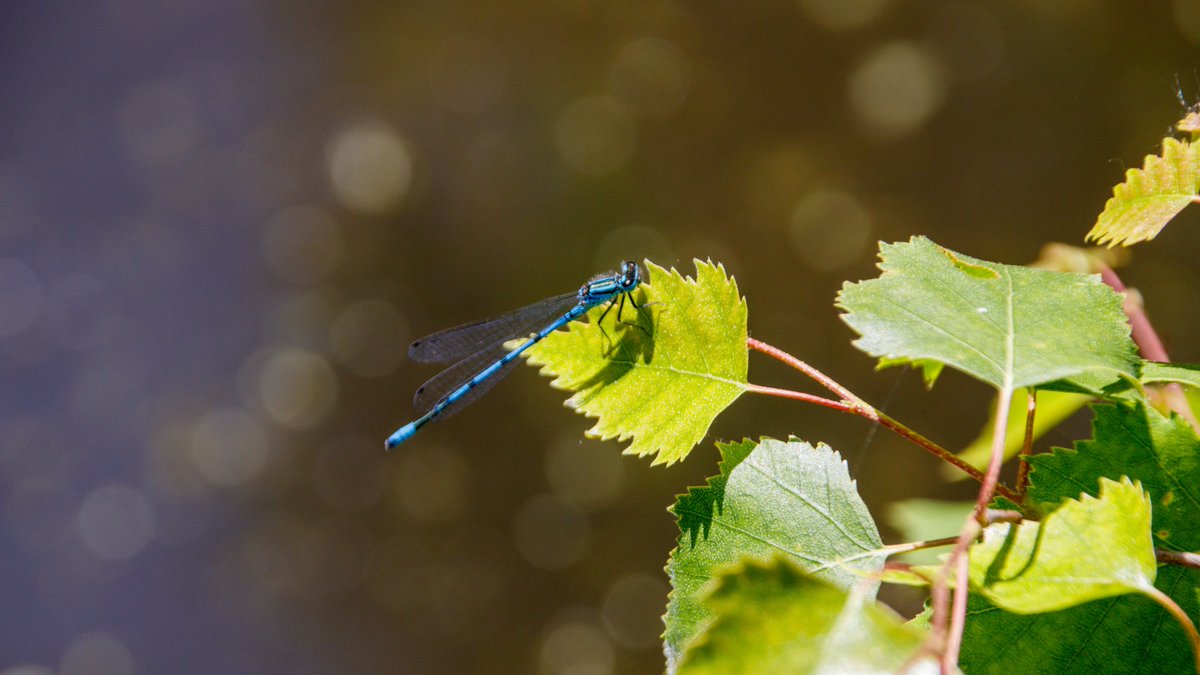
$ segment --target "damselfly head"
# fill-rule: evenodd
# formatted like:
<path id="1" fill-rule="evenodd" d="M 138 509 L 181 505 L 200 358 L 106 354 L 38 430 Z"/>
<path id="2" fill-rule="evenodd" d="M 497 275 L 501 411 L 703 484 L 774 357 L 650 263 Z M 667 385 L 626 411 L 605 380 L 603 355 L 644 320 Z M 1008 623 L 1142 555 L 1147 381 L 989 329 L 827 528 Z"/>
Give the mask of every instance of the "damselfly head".
<path id="1" fill-rule="evenodd" d="M 640 283 L 640 269 L 636 262 L 630 261 L 624 261 L 621 266 L 620 278 L 619 283 L 623 289 L 631 289 Z"/>

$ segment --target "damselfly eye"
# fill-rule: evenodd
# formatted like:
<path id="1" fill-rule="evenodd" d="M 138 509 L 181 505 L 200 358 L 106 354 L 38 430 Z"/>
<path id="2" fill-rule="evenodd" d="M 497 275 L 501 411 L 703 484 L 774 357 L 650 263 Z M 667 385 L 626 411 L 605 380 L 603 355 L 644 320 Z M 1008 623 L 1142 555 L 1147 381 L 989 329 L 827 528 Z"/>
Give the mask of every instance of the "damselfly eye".
<path id="1" fill-rule="evenodd" d="M 627 261 L 622 264 L 622 286 L 631 286 L 635 284 L 639 276 L 639 271 L 635 262 Z"/>

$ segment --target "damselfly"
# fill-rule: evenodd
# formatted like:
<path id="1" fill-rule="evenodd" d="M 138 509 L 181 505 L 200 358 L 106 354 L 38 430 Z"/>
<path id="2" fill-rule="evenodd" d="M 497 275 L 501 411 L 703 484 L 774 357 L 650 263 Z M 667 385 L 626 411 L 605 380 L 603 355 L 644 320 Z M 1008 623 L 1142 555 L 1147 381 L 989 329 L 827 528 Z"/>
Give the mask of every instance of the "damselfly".
<path id="1" fill-rule="evenodd" d="M 409 348 L 409 357 L 415 361 L 436 363 L 455 362 L 451 366 L 429 380 L 415 391 L 413 404 L 421 416 L 400 428 L 387 439 L 386 447 L 390 449 L 409 439 L 425 424 L 448 416 L 475 400 L 511 371 L 520 354 L 556 330 L 581 317 L 588 311 L 606 302 L 613 303 L 624 300 L 641 282 L 641 270 L 635 262 L 625 261 L 619 271 L 597 276 L 583 285 L 577 292 L 552 297 L 505 314 L 447 329 L 413 342 Z M 529 338 L 510 351 L 505 352 L 505 343 L 523 337 Z"/>

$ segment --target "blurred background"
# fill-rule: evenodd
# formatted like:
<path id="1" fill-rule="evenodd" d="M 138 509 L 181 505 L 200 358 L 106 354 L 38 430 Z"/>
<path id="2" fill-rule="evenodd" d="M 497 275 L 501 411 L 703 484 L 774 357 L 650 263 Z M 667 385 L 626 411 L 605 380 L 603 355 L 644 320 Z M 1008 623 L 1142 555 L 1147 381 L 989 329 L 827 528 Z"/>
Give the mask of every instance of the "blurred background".
<path id="1" fill-rule="evenodd" d="M 659 635 L 667 587 L 662 569 L 677 531 L 666 509 L 676 494 L 717 471 L 713 439 L 766 435 L 827 442 L 845 455 L 874 514 L 905 497 L 968 497 L 974 486 L 941 484 L 932 458 L 861 421 L 788 402 L 744 397 L 725 413 L 686 462 L 666 469 L 620 454 L 620 444 L 582 440 L 588 423 L 560 405 L 565 396 L 524 367 L 483 401 L 386 456 L 382 439 L 411 417 L 411 393 L 436 370 L 406 361 L 406 343 L 422 334 L 577 288 L 586 278 L 631 257 L 691 271 L 692 256 L 723 261 L 749 300 L 751 333 L 803 358 L 926 435 L 952 448 L 965 444 L 985 419 L 986 389 L 950 372 L 928 393 L 913 373 L 874 373 L 831 304 L 842 281 L 873 276 L 875 242 L 922 234 L 965 254 L 1008 263 L 1029 263 L 1046 241 L 1080 242 L 1126 167 L 1137 166 L 1189 104 L 1199 98 L 1200 3 L 891 0 L 415 2 L 108 0 L 0 4 L 0 672 L 6 675 L 169 673 L 623 673 L 661 670 Z M 1196 362 L 1197 212 L 1187 212 L 1121 274 L 1142 293 L 1175 360 Z M 752 355 L 752 382 L 816 391 L 793 373 Z M 1059 430 L 1058 444 L 1087 434 L 1084 418 Z M 890 596 L 897 608 L 911 612 L 917 597 Z"/>

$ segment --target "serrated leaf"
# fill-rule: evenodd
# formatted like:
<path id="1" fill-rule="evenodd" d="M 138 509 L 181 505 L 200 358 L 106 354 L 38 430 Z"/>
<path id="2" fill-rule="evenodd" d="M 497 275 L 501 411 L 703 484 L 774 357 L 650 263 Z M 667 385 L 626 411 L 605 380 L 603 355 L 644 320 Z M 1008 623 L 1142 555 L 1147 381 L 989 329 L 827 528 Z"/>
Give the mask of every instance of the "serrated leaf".
<path id="1" fill-rule="evenodd" d="M 896 673 L 922 644 L 923 634 L 909 627 L 889 609 L 870 600 L 863 592 L 851 592 L 805 574 L 780 555 L 765 562 L 749 561 L 724 573 L 707 601 L 718 617 L 687 653 L 679 672 L 690 675 L 744 673 Z"/>
<path id="2" fill-rule="evenodd" d="M 1028 615 L 1012 614 L 990 604 L 983 597 L 973 594 L 969 598 L 967 619 L 960 656 L 960 667 L 971 674 L 1052 673 L 1094 675 L 1098 673 L 1194 673 L 1194 663 L 1188 640 L 1178 623 L 1159 605 L 1141 594 L 1129 594 L 1094 601 L 1056 612 Z M 1160 569 L 1155 586 L 1175 600 L 1195 622 L 1200 617 L 1200 607 L 1194 591 L 1200 581 L 1200 572 L 1168 566 Z"/>
<path id="3" fill-rule="evenodd" d="M 885 555 L 878 532 L 841 457 L 825 445 L 814 447 L 804 442 L 764 439 L 719 445 L 722 455 L 721 474 L 679 496 L 671 510 L 677 517 L 681 532 L 666 568 L 672 584 L 665 622 L 664 648 L 668 658 L 668 670 L 675 668 L 685 648 L 713 617 L 711 611 L 700 602 L 706 586 L 725 567 L 749 556 L 764 559 L 780 552 L 816 576 L 844 588 L 865 582 L 871 598 L 879 584 L 862 580 L 864 575 L 881 571 Z"/>
<path id="4" fill-rule="evenodd" d="M 959 665 L 970 673 L 1052 672 L 1093 674 L 1099 672 L 1194 673 L 1194 663 L 1188 641 L 1178 623 L 1159 605 L 1139 594 L 1128 594 L 1092 601 L 1063 610 L 1022 616 L 996 607 L 978 595 L 972 593 Z M 1166 565 L 1158 570 L 1154 586 L 1177 602 L 1195 622 L 1200 616 L 1195 590 L 1200 582 L 1200 572 Z M 1069 450 L 1051 464 L 1057 468 L 1105 466 L 1116 470 L 1123 464 L 1113 463 L 1107 447 L 1094 454 L 1081 442 L 1078 453 Z M 1097 435 L 1114 449 L 1120 446 L 1112 434 L 1121 425 L 1116 415 L 1103 420 L 1098 413 Z M 1056 481 L 1040 487 L 1044 502 L 1058 502 L 1052 498 L 1060 492 L 1078 488 L 1080 484 L 1070 480 Z M 1076 553 L 1093 559 L 1109 556 L 1109 549 L 1080 546 Z M 1144 455 L 1134 452 L 1128 459 L 1130 469 L 1148 464 Z M 1080 476 L 1091 475 L 1089 493 L 1098 493 L 1100 480 L 1087 470 L 1080 470 Z M 1155 502 L 1153 520 L 1155 529 L 1165 507 L 1159 500 Z M 1135 409 L 1124 405 L 1100 408 Z M 1091 458 L 1078 466 L 1081 455 Z"/>
<path id="5" fill-rule="evenodd" d="M 1164 139 L 1161 156 L 1146 155 L 1141 169 L 1127 169 L 1124 182 L 1114 187 L 1114 196 L 1108 200 L 1096 223 L 1085 239 L 1110 246 L 1131 244 L 1153 239 L 1173 217 L 1189 204 L 1197 200 L 1200 188 L 1200 146 L 1169 137 Z"/>
<path id="6" fill-rule="evenodd" d="M 743 393 L 747 384 L 747 307 L 734 282 L 721 265 L 697 261 L 694 281 L 646 261 L 649 279 L 636 293 L 639 305 L 636 327 L 619 322 L 614 310 L 598 323 L 604 307 L 593 309 L 587 322 L 573 322 L 567 330 L 553 333 L 525 353 L 530 365 L 541 366 L 541 373 L 555 378 L 551 386 L 575 392 L 566 404 L 597 422 L 586 434 L 601 439 L 633 440 L 624 453 L 641 456 L 654 455 L 654 464 L 670 464 L 683 458 L 706 434 L 714 418 Z"/>
<path id="7" fill-rule="evenodd" d="M 993 604 L 1011 612 L 1025 614 L 1055 611 L 1107 597 L 1135 592 L 1147 592 L 1153 587 L 1157 566 L 1150 533 L 1151 519 L 1149 498 L 1140 486 L 1124 478 L 1120 483 L 1100 478 L 1099 498 L 1085 494 L 1078 500 L 1067 500 L 1040 522 L 1002 523 L 986 527 L 981 542 L 971 546 L 969 576 L 972 586 Z"/>
<path id="8" fill-rule="evenodd" d="M 1037 440 L 1067 419 L 1093 399 L 1091 395 L 1057 391 L 1039 390 L 1037 396 L 1037 408 L 1034 420 L 1033 440 Z M 1013 393 L 1004 442 L 1004 458 L 1008 459 L 1017 455 L 1024 446 L 1026 418 L 1025 412 L 1028 401 L 1028 390 L 1020 389 Z M 975 439 L 958 454 L 959 458 L 981 470 L 986 467 L 990 457 L 996 407 L 996 401 L 992 402 L 988 419 Z M 945 479 L 957 481 L 968 477 L 959 469 L 946 465 L 942 469 Z"/>
<path id="9" fill-rule="evenodd" d="M 940 361 L 1000 389 L 1011 390 L 1090 373 L 1102 373 L 1107 380 L 1136 375 L 1139 364 L 1119 295 L 1100 281 L 1099 277 L 991 263 L 949 251 L 921 236 L 902 244 L 881 244 L 880 278 L 844 285 L 837 299 L 846 323 L 862 336 L 853 344 L 872 356 L 886 360 Z"/>
<path id="10" fill-rule="evenodd" d="M 1200 438 L 1186 421 L 1174 415 L 1167 417 L 1143 403 L 1094 405 L 1093 440 L 1076 442 L 1074 450 L 1056 448 L 1052 453 L 1035 455 L 1029 459 L 1031 467 L 1029 498 L 1039 503 L 1056 504 L 1081 492 L 1097 495 L 1101 478 L 1115 479 L 1125 476 L 1140 482 L 1153 504 L 1152 531 L 1158 546 L 1179 551 L 1200 551 Z"/>

